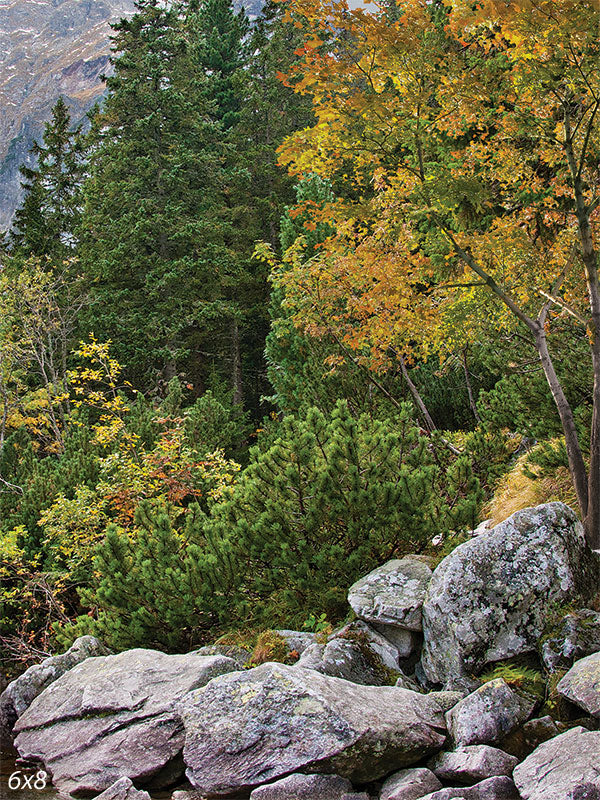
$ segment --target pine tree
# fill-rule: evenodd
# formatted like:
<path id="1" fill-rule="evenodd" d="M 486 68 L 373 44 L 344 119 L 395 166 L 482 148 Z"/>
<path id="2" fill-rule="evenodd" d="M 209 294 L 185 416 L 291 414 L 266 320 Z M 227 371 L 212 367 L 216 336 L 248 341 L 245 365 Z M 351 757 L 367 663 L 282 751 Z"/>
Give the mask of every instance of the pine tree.
<path id="1" fill-rule="evenodd" d="M 69 110 L 61 96 L 52 110 L 52 118 L 45 126 L 42 143 L 35 142 L 31 151 L 37 161 L 34 167 L 21 166 L 25 199 L 16 213 L 12 231 L 9 239 L 11 250 L 16 254 L 27 256 L 47 256 L 57 261 L 72 255 L 76 244 L 81 208 L 81 187 L 86 168 L 84 141 L 80 125 L 73 130 Z"/>

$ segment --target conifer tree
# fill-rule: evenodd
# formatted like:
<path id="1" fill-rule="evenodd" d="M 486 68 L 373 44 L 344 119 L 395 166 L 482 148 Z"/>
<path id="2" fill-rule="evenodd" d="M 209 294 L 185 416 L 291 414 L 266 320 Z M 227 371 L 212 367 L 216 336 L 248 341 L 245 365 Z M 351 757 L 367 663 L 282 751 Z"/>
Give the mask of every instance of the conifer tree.
<path id="1" fill-rule="evenodd" d="M 67 105 L 61 96 L 54 106 L 51 119 L 45 126 L 42 142 L 35 142 L 31 151 L 37 161 L 33 167 L 21 166 L 25 196 L 22 206 L 17 210 L 9 242 L 12 251 L 26 256 L 48 256 L 55 260 L 65 258 L 72 254 L 76 244 L 81 208 L 81 187 L 86 168 L 84 144 L 80 125 L 74 130 Z"/>

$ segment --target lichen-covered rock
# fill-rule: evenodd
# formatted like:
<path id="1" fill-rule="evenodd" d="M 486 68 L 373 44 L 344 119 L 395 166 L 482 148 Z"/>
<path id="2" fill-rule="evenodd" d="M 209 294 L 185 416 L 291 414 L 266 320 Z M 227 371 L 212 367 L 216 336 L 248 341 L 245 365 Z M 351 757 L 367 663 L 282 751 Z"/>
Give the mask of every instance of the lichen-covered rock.
<path id="1" fill-rule="evenodd" d="M 39 664 L 31 666 L 21 675 L 9 684 L 0 696 L 0 736 L 4 742 L 8 742 L 15 723 L 19 716 L 24 713 L 34 699 L 53 682 L 69 670 L 86 659 L 95 656 L 107 655 L 111 652 L 97 639 L 91 636 L 84 636 L 77 639 L 65 653 L 47 658 Z"/>
<path id="2" fill-rule="evenodd" d="M 316 634 L 311 632 L 303 631 L 298 631 L 283 629 L 273 631 L 277 634 L 284 640 L 290 652 L 295 652 L 300 655 L 311 645 L 315 643 L 316 639 Z"/>
<path id="3" fill-rule="evenodd" d="M 540 744 L 558 735 L 565 730 L 565 725 L 552 719 L 550 716 L 546 716 L 529 720 L 522 726 L 511 733 L 501 741 L 501 747 L 508 753 L 517 757 L 522 760 L 532 753 Z"/>
<path id="4" fill-rule="evenodd" d="M 148 792 L 136 789 L 132 781 L 127 777 L 123 777 L 115 782 L 107 789 L 97 796 L 95 800 L 150 800 L 150 796 Z"/>
<path id="5" fill-rule="evenodd" d="M 444 788 L 424 796 L 419 800 L 521 800 L 518 792 L 513 781 L 510 778 L 502 776 L 489 778 L 471 787 L 449 788 Z"/>
<path id="6" fill-rule="evenodd" d="M 277 781 L 256 788 L 250 795 L 250 800 L 293 800 L 339 800 L 348 793 L 352 793 L 352 784 L 346 779 L 336 775 L 311 775 L 296 773 Z"/>
<path id="7" fill-rule="evenodd" d="M 502 679 L 498 678 L 485 683 L 481 687 L 458 702 L 446 715 L 446 721 L 450 735 L 457 746 L 465 746 L 475 744 L 495 744 L 526 721 L 530 716 L 535 707 L 535 702 L 514 690 Z"/>
<path id="8" fill-rule="evenodd" d="M 356 683 L 366 685 L 389 685 L 400 671 L 399 667 L 398 652 L 390 642 L 362 621 L 355 621 L 330 636 L 325 645 L 313 644 L 308 647 L 298 661 L 297 666 L 313 669 L 323 674 L 344 679 Z"/>
<path id="9" fill-rule="evenodd" d="M 582 609 L 565 615 L 559 624 L 553 636 L 543 642 L 541 650 L 543 662 L 547 669 L 552 672 L 562 669 L 568 669 L 578 660 L 594 653 L 600 652 L 600 613 L 587 609 Z"/>
<path id="10" fill-rule="evenodd" d="M 488 745 L 469 745 L 450 752 L 441 752 L 428 761 L 428 767 L 434 772 L 439 779 L 447 783 L 455 783 L 469 785 L 477 783 L 494 776 L 510 776 L 519 759 L 499 749 Z"/>
<path id="11" fill-rule="evenodd" d="M 197 655 L 204 656 L 223 656 L 232 659 L 235 663 L 237 668 L 241 669 L 249 662 L 252 655 L 251 651 L 243 647 L 235 645 L 215 643 L 215 644 L 203 646 L 194 651 Z"/>
<path id="12" fill-rule="evenodd" d="M 418 800 L 426 794 L 442 788 L 442 784 L 433 772 L 426 768 L 409 768 L 395 773 L 385 780 L 382 786 L 379 800 Z"/>
<path id="13" fill-rule="evenodd" d="M 577 661 L 556 686 L 559 693 L 594 717 L 600 718 L 600 652 Z"/>
<path id="14" fill-rule="evenodd" d="M 186 733 L 184 756 L 187 777 L 195 788 L 213 797 L 250 789 L 294 772 L 336 774 L 358 783 L 374 780 L 424 758 L 440 748 L 445 740 L 445 727 L 442 713 L 435 702 L 424 695 L 394 687 L 363 686 L 296 666 L 268 663 L 249 671 L 222 676 L 186 696 L 179 706 Z"/>
<path id="15" fill-rule="evenodd" d="M 513 778 L 523 800 L 598 800 L 600 796 L 600 732 L 588 731 L 581 727 L 576 727 L 542 744 L 527 758 L 514 769 Z"/>
<path id="16" fill-rule="evenodd" d="M 587 596 L 598 584 L 600 576 L 600 559 L 586 545 L 582 527 L 573 511 L 563 504 L 555 502 L 517 512 L 490 532 L 461 544 L 439 564 L 429 584 L 423 608 L 424 644 L 421 663 L 429 681 L 452 688 L 463 686 L 471 674 L 476 674 L 488 663 L 535 651 L 545 626 L 548 604 L 566 602 L 576 595 Z"/>
<path id="17" fill-rule="evenodd" d="M 408 556 L 401 559 L 391 560 L 359 580 L 349 589 L 348 602 L 358 617 L 370 623 L 395 629 L 399 628 L 414 631 L 422 631 L 422 615 L 421 611 L 427 587 L 432 575 L 429 565 L 419 558 Z M 385 627 L 379 630 L 385 634 Z"/>
<path id="18" fill-rule="evenodd" d="M 15 746 L 23 759 L 42 762 L 63 794 L 99 793 L 122 777 L 129 777 L 139 784 L 159 787 L 174 782 L 182 773 L 183 724 L 176 710 L 178 701 L 191 690 L 203 685 L 212 678 L 235 669 L 234 661 L 221 656 L 205 657 L 192 653 L 184 655 L 168 655 L 154 650 L 134 649 L 115 655 L 87 659 L 70 670 L 41 693 L 18 720 L 15 727 Z"/>

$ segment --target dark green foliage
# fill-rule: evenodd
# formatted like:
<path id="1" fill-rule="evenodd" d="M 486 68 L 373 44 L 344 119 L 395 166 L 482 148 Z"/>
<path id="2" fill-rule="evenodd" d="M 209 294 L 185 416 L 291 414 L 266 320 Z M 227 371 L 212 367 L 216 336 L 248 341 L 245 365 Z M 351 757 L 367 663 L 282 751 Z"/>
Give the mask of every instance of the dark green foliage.
<path id="1" fill-rule="evenodd" d="M 405 407 L 395 419 L 382 422 L 363 416 L 353 419 L 346 403 L 340 400 L 330 418 L 314 407 L 302 418 L 287 416 L 280 425 L 276 440 L 267 450 L 251 450 L 251 461 L 229 501 L 215 510 L 215 524 L 230 562 L 235 565 L 231 588 L 240 618 L 299 625 L 311 614 L 324 613 L 337 620 L 344 614 L 347 587 L 358 577 L 398 553 L 422 548 L 437 530 L 473 524 L 480 490 L 464 459 L 442 470 L 436 463 L 426 438 L 420 436 Z"/>

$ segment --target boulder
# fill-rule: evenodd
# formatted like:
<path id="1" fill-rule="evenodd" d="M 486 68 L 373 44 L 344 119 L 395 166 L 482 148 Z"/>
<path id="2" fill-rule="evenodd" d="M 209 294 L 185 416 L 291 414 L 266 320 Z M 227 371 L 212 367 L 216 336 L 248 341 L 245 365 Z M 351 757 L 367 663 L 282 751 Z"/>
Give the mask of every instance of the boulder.
<path id="1" fill-rule="evenodd" d="M 395 773 L 385 780 L 382 786 L 379 800 L 418 800 L 426 794 L 441 788 L 442 784 L 432 771 L 426 768 L 410 768 Z"/>
<path id="2" fill-rule="evenodd" d="M 424 796 L 419 800 L 521 800 L 514 783 L 509 777 L 491 777 L 471 787 L 449 788 L 445 788 Z"/>
<path id="3" fill-rule="evenodd" d="M 446 721 L 450 735 L 457 746 L 464 746 L 476 744 L 488 744 L 498 742 L 526 721 L 530 716 L 535 707 L 535 701 L 522 695 L 507 685 L 503 679 L 499 678 L 490 681 L 458 702 L 446 715 Z"/>
<path id="4" fill-rule="evenodd" d="M 600 718 L 600 651 L 577 661 L 558 683 L 557 690 L 560 694 L 584 710 L 593 717 Z"/>
<path id="5" fill-rule="evenodd" d="M 582 527 L 574 512 L 562 503 L 554 502 L 519 511 L 485 535 L 474 538 L 458 546 L 437 567 L 429 584 L 423 608 L 424 647 L 421 662 L 428 680 L 434 684 L 444 684 L 449 688 L 464 687 L 487 664 L 535 651 L 545 626 L 548 606 L 553 603 L 563 603 L 577 595 L 588 596 L 598 584 L 600 573 L 600 559 L 585 543 Z"/>
<path id="6" fill-rule="evenodd" d="M 382 633 L 389 628 L 392 636 L 395 628 L 418 632 L 422 630 L 422 608 L 426 590 L 433 574 L 427 563 L 418 557 L 407 556 L 403 558 L 389 561 L 356 582 L 349 590 L 348 602 L 358 617 L 367 622 L 379 626 Z"/>
<path id="7" fill-rule="evenodd" d="M 219 796 L 247 790 L 297 771 L 312 774 L 336 774 L 358 783 L 376 780 L 397 769 L 410 765 L 441 748 L 445 740 L 445 726 L 442 712 L 434 701 L 423 695 L 395 687 L 377 687 L 360 685 L 296 666 L 268 663 L 248 671 L 222 676 L 186 696 L 178 706 L 186 729 L 184 759 L 187 766 L 186 774 L 193 787 L 210 796 Z"/>
<path id="8" fill-rule="evenodd" d="M 96 797 L 96 800 L 150 800 L 150 795 L 146 791 L 136 789 L 132 781 L 127 777 L 123 777 L 115 782 L 106 790 Z"/>
<path id="9" fill-rule="evenodd" d="M 311 645 L 315 643 L 316 639 L 316 634 L 311 632 L 305 632 L 282 629 L 280 630 L 275 630 L 274 632 L 283 638 L 287 646 L 290 653 L 295 652 L 300 655 Z"/>
<path id="10" fill-rule="evenodd" d="M 0 696 L 0 736 L 3 741 L 9 741 L 15 723 L 18 717 L 24 713 L 34 699 L 53 682 L 73 667 L 90 657 L 107 655 L 111 652 L 97 639 L 91 636 L 84 636 L 77 639 L 73 644 L 64 654 L 50 657 L 38 664 L 31 666 L 21 675 L 7 686 Z"/>
<path id="11" fill-rule="evenodd" d="M 600 652 L 600 613 L 587 609 L 582 609 L 564 616 L 553 636 L 543 642 L 541 652 L 543 663 L 550 672 L 569 668 L 578 660 L 594 653 Z"/>
<path id="12" fill-rule="evenodd" d="M 234 661 L 221 656 L 205 657 L 192 653 L 185 655 L 168 655 L 154 650 L 134 649 L 115 655 L 86 659 L 54 682 L 36 698 L 15 725 L 15 745 L 22 758 L 42 762 L 62 794 L 99 793 L 123 776 L 129 777 L 138 784 L 159 787 L 175 782 L 183 772 L 181 753 L 184 737 L 182 721 L 176 711 L 177 702 L 191 690 L 203 685 L 212 678 L 235 669 Z"/>
<path id="13" fill-rule="evenodd" d="M 497 748 L 486 745 L 469 745 L 450 752 L 441 752 L 428 761 L 428 766 L 443 782 L 470 785 L 495 776 L 510 776 L 518 761 L 516 757 L 512 756 Z"/>
<path id="14" fill-rule="evenodd" d="M 558 735 L 566 729 L 563 723 L 558 723 L 549 716 L 528 720 L 523 726 L 515 730 L 501 741 L 501 746 L 505 751 L 521 760 L 525 758 L 542 743 Z"/>
<path id="15" fill-rule="evenodd" d="M 578 726 L 542 744 L 513 771 L 513 778 L 523 800 L 598 800 L 600 796 L 600 732 L 587 730 Z"/>
<path id="16" fill-rule="evenodd" d="M 339 800 L 348 793 L 352 793 L 352 784 L 346 779 L 336 775 L 309 775 L 296 773 L 282 779 L 256 788 L 250 795 L 250 800 L 289 800 L 293 798 L 297 800 Z"/>
<path id="17" fill-rule="evenodd" d="M 398 651 L 390 642 L 362 621 L 355 621 L 330 636 L 325 645 L 313 644 L 308 647 L 298 661 L 297 666 L 313 669 L 323 674 L 344 679 L 356 683 L 366 685 L 389 685 L 399 672 Z"/>
<path id="18" fill-rule="evenodd" d="M 241 669 L 249 662 L 252 655 L 251 651 L 238 645 L 231 645 L 215 643 L 214 644 L 201 647 L 194 651 L 197 655 L 204 656 L 223 656 L 231 659 L 236 663 L 236 668 Z"/>

